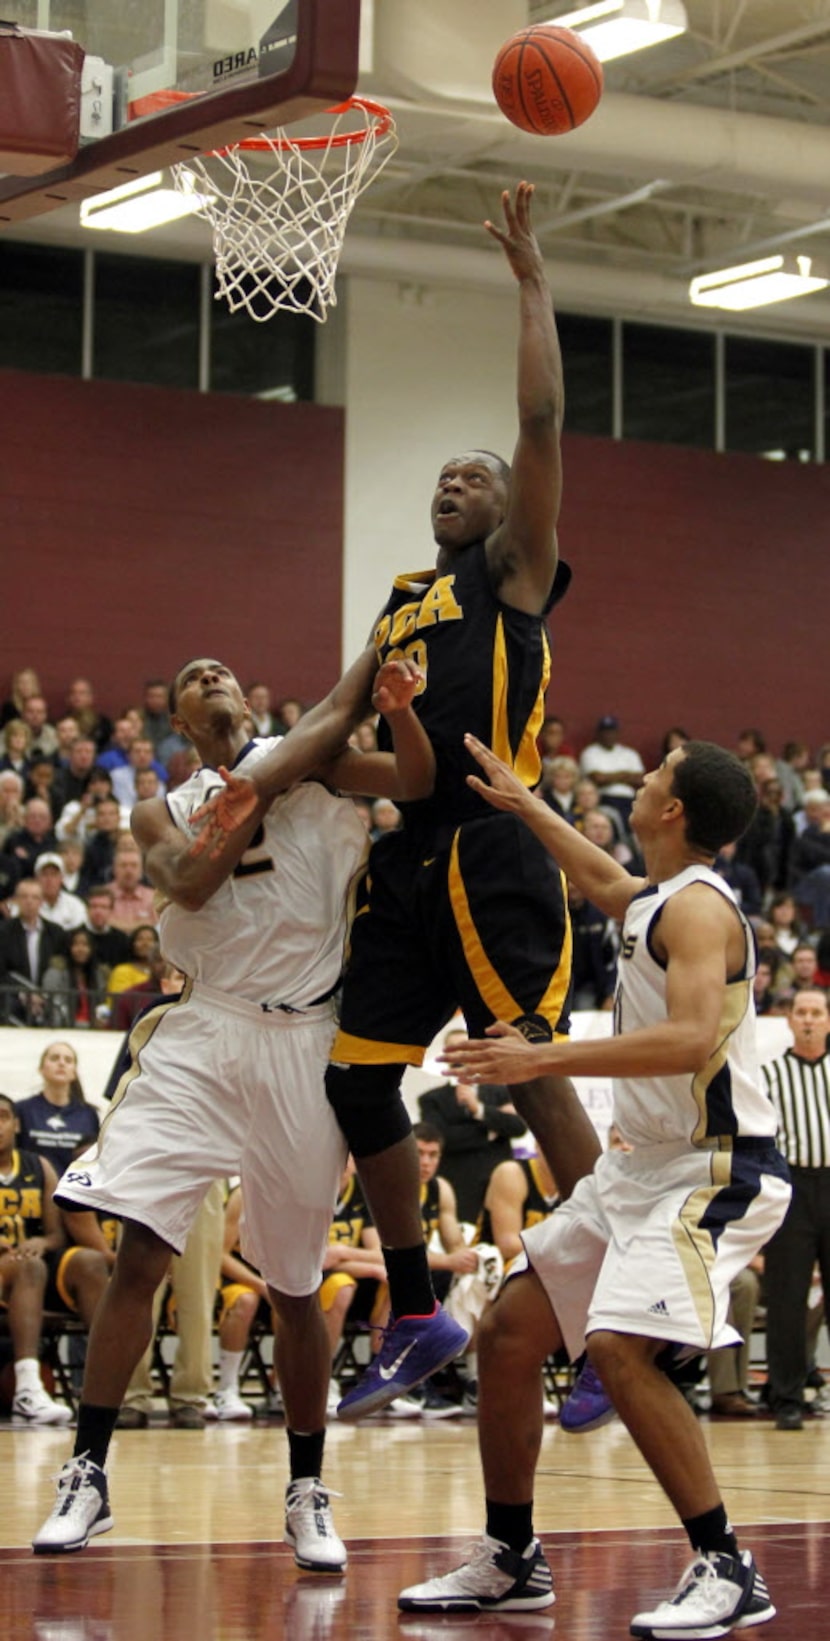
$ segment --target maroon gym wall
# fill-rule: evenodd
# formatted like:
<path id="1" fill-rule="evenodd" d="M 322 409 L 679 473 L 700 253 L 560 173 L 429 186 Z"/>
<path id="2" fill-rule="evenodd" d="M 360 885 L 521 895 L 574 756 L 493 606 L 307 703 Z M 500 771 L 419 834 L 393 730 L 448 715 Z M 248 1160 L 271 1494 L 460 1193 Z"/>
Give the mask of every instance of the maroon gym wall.
<path id="1" fill-rule="evenodd" d="M 575 569 L 572 588 L 554 616 L 554 663 L 548 706 L 565 719 L 577 747 L 591 739 L 598 716 L 613 712 L 621 719 L 621 738 L 652 761 L 664 729 L 678 722 L 692 734 L 733 746 L 740 728 L 761 727 L 776 754 L 788 738 L 805 739 L 813 749 L 830 738 L 830 690 L 827 683 L 830 487 L 830 466 L 765 461 L 752 456 L 570 435 L 564 438 L 565 493 L 559 529 L 560 551 Z"/>
<path id="2" fill-rule="evenodd" d="M 54 710 L 70 675 L 90 674 L 105 708 L 114 712 L 135 697 L 145 676 L 169 674 L 192 651 L 216 650 L 247 681 L 262 675 L 276 691 L 315 700 L 340 672 L 344 414 L 334 409 L 0 371 L 0 528 L 3 550 L 1 691 L 19 665 L 37 664 Z M 652 760 L 662 731 L 673 722 L 731 746 L 739 728 L 757 723 L 775 748 L 794 735 L 816 746 L 830 736 L 826 670 L 830 467 L 765 462 L 752 457 L 568 435 L 564 440 L 565 496 L 560 527 L 561 551 L 574 564 L 574 586 L 554 618 L 554 668 L 548 706 L 563 715 L 578 746 L 590 739 L 597 716 L 611 710 L 621 717 L 623 737 Z"/>
<path id="3" fill-rule="evenodd" d="M 168 677 L 193 654 L 215 654 L 237 671 L 243 684 L 262 677 L 276 692 L 315 701 L 340 674 L 342 606 L 343 412 L 335 408 L 262 402 L 248 398 L 0 371 L 0 533 L 2 537 L 2 651 L 0 689 L 4 698 L 13 670 L 34 664 L 53 711 L 60 711 L 71 676 L 90 676 L 100 706 L 111 715 L 139 699 L 145 678 Z"/>

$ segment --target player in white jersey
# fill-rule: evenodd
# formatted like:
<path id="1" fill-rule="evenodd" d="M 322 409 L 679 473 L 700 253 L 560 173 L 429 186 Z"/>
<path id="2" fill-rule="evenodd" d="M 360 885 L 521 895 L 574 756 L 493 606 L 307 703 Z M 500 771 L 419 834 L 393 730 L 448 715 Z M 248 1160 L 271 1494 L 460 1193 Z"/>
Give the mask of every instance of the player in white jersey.
<path id="1" fill-rule="evenodd" d="M 611 1076 L 616 1080 L 615 1121 L 633 1149 L 605 1153 L 551 1218 L 523 1233 L 525 1254 L 482 1324 L 479 1341 L 479 1433 L 487 1503 L 487 1530 L 469 1564 L 401 1593 L 403 1610 L 544 1606 L 553 1600 L 551 1575 L 532 1529 L 533 1486 L 542 1432 L 541 1367 L 548 1355 L 565 1345 L 574 1360 L 585 1347 L 620 1416 L 682 1520 L 695 1555 L 673 1597 L 634 1617 L 630 1632 L 637 1637 L 713 1638 L 772 1617 L 775 1612 L 750 1552 L 737 1549 L 696 1416 L 663 1369 L 678 1351 L 696 1354 L 736 1339 L 726 1320 L 730 1282 L 769 1238 L 784 1217 L 790 1194 L 786 1164 L 774 1144 L 775 1117 L 761 1090 L 754 1041 L 754 939 L 728 888 L 710 869 L 720 845 L 741 836 L 756 809 L 753 783 L 738 759 L 709 743 L 691 742 L 669 754 L 638 791 L 631 818 L 649 875 L 636 878 L 532 795 L 480 742 L 466 738 L 490 783 L 470 776 L 471 784 L 495 806 L 521 816 L 586 898 L 623 924 L 613 1038 L 532 1045 L 502 1021 L 491 1027 L 488 1040 L 453 1043 L 446 1065 L 467 1081 L 508 1084 L 552 1072 Z"/>
<path id="2" fill-rule="evenodd" d="M 60 1474 L 56 1506 L 33 1541 L 36 1553 L 76 1550 L 112 1525 L 104 1466 L 117 1413 L 135 1366 L 150 1340 L 153 1296 L 174 1252 L 180 1253 L 211 1180 L 240 1175 L 245 1205 L 244 1254 L 263 1273 L 276 1316 L 275 1357 L 286 1413 L 291 1478 L 286 1496 L 286 1535 L 302 1568 L 336 1574 L 347 1562 L 320 1478 L 331 1357 L 317 1293 L 346 1146 L 325 1095 L 324 1076 L 335 1028 L 333 996 L 340 978 L 349 919 L 349 889 L 366 853 L 366 832 L 353 805 L 328 788 L 403 797 L 428 793 L 434 775 L 431 748 L 409 704 L 422 676 L 410 663 L 390 662 L 377 673 L 370 653 L 282 740 L 251 740 L 249 711 L 238 682 L 222 663 L 204 658 L 182 667 L 172 689 L 171 722 L 194 743 L 203 767 L 165 800 L 149 800 L 135 807 L 130 823 L 145 853 L 147 873 L 162 898 L 161 937 L 166 954 L 188 977 L 182 993 L 139 1016 L 129 1039 L 129 1061 L 96 1145 L 66 1171 L 60 1204 L 70 1211 L 97 1207 L 122 1217 L 123 1230 L 113 1274 L 91 1332 L 73 1457 Z M 347 746 L 345 737 L 367 709 L 374 678 L 373 703 L 391 725 L 395 754 L 360 754 Z M 243 792 L 248 813 L 228 841 L 220 818 L 226 794 Z M 325 764 L 325 779 L 302 779 Z"/>

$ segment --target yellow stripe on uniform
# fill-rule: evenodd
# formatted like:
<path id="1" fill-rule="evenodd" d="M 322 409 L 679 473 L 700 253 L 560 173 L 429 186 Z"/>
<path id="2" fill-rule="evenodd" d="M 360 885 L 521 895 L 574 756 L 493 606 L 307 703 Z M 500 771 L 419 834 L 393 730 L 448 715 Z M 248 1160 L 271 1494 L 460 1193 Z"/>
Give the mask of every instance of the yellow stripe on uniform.
<path id="1" fill-rule="evenodd" d="M 567 883 L 564 873 L 560 872 L 560 878 L 564 912 L 564 931 L 559 961 L 549 985 L 536 1011 L 549 1021 L 553 1028 L 560 1019 L 565 1005 L 570 984 L 572 965 L 572 927 L 568 908 Z M 562 1040 L 563 1034 L 557 1034 L 558 1040 Z"/>
<path id="2" fill-rule="evenodd" d="M 538 737 L 541 731 L 545 713 L 545 695 L 549 684 L 551 672 L 551 652 L 547 635 L 543 629 L 544 657 L 543 671 L 537 698 L 533 712 L 524 731 L 514 765 L 514 769 L 518 779 L 529 788 L 536 787 L 541 776 L 542 764 L 538 748 Z"/>
<path id="3" fill-rule="evenodd" d="M 74 1256 L 78 1251 L 78 1245 L 74 1245 L 64 1251 L 58 1264 L 55 1276 L 55 1286 L 64 1305 L 74 1314 L 78 1314 L 78 1307 L 69 1294 L 65 1281 L 68 1266 Z"/>
<path id="4" fill-rule="evenodd" d="M 544 661 L 539 691 L 530 720 L 524 725 L 515 757 L 512 749 L 509 692 L 510 683 L 503 620 L 499 615 L 495 634 L 493 656 L 491 746 L 494 753 L 514 771 L 523 784 L 532 789 L 537 785 L 541 775 L 541 762 L 537 742 L 544 718 L 545 696 L 551 674 L 551 653 L 547 636 L 543 633 Z"/>
<path id="5" fill-rule="evenodd" d="M 388 1064 L 403 1063 L 418 1066 L 422 1065 L 426 1049 L 421 1045 L 409 1045 L 383 1042 L 357 1037 L 342 1031 L 337 1033 L 330 1055 L 331 1062 L 350 1064 Z"/>
<path id="6" fill-rule="evenodd" d="M 494 638 L 493 659 L 491 747 L 494 754 L 512 769 L 513 759 L 509 731 L 508 695 L 509 683 L 503 617 L 499 615 Z"/>
<path id="7" fill-rule="evenodd" d="M 460 868 L 458 850 L 459 831 L 455 832 L 453 840 L 448 873 L 448 886 L 451 905 L 468 967 L 483 1000 L 495 1018 L 511 1021 L 525 1012 L 513 997 L 490 962 L 479 938 L 471 912 Z"/>
<path id="8" fill-rule="evenodd" d="M 511 1022 L 527 1012 L 539 1013 L 554 1029 L 561 1016 L 570 983 L 572 939 L 570 920 L 566 915 L 564 936 L 559 962 L 547 990 L 532 1010 L 522 1006 L 513 996 L 488 958 L 475 926 L 461 872 L 458 854 L 458 830 L 453 840 L 448 873 L 448 888 L 455 921 L 468 967 L 482 999 L 495 1018 Z M 564 906 L 568 907 L 564 875 L 560 873 Z"/>

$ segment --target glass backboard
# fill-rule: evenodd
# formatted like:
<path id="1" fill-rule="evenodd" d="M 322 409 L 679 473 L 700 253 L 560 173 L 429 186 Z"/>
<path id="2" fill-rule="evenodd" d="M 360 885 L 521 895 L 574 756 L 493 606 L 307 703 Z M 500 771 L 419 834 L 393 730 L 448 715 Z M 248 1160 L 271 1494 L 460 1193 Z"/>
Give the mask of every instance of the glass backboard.
<path id="1" fill-rule="evenodd" d="M 2 19 L 28 30 L 70 35 L 86 52 L 81 115 L 81 146 L 76 161 L 45 178 L 0 176 L 0 222 L 44 211 L 197 152 L 311 115 L 349 97 L 357 84 L 360 0 L 1 0 Z"/>

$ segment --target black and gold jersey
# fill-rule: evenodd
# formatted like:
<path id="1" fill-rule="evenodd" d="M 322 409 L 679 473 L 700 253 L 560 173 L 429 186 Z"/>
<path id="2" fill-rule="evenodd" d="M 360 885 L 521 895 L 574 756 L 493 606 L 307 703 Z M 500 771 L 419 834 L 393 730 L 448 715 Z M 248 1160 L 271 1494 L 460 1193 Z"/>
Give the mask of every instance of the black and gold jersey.
<path id="1" fill-rule="evenodd" d="M 548 1217 L 558 1204 L 560 1197 L 546 1195 L 541 1184 L 537 1158 L 515 1158 L 514 1162 L 522 1169 L 526 1183 L 526 1192 L 523 1204 L 521 1231 L 526 1230 Z M 474 1244 L 495 1242 L 490 1212 L 485 1203 L 477 1221 Z"/>
<path id="2" fill-rule="evenodd" d="M 538 1160 L 534 1158 L 518 1159 L 528 1183 L 527 1195 L 525 1199 L 522 1230 L 525 1230 L 547 1218 L 560 1201 L 557 1194 L 548 1196 L 542 1187 Z"/>
<path id="3" fill-rule="evenodd" d="M 12 1167 L 10 1172 L 0 1176 L 0 1236 L 13 1247 L 21 1246 L 26 1240 L 44 1235 L 44 1173 L 42 1159 L 35 1153 L 14 1149 L 12 1153 Z"/>
<path id="4" fill-rule="evenodd" d="M 543 615 L 537 617 L 500 602 L 491 585 L 483 541 L 469 546 L 455 557 L 451 572 L 438 577 L 434 570 L 397 577 L 389 600 L 374 630 L 374 641 L 380 662 L 401 657 L 413 660 L 425 673 L 424 687 L 413 703 L 434 748 L 437 766 L 434 794 L 423 802 L 404 806 L 408 825 L 454 824 L 495 812 L 466 785 L 466 776 L 479 770 L 464 748 L 459 724 L 500 756 L 530 789 L 537 784 L 542 769 L 536 742 L 544 716 L 544 698 L 550 675 L 550 641 Z M 560 562 L 548 603 L 548 611 L 564 595 L 572 575 L 568 566 Z M 391 750 L 391 734 L 381 718 L 378 743 L 385 750 Z"/>
<path id="5" fill-rule="evenodd" d="M 440 1225 L 440 1199 L 438 1177 L 437 1175 L 427 1182 L 422 1182 L 420 1189 L 420 1204 L 421 1214 L 424 1230 L 424 1240 L 428 1245 L 435 1233 L 439 1231 Z"/>
<path id="6" fill-rule="evenodd" d="M 361 1247 L 364 1230 L 372 1225 L 372 1219 L 357 1174 L 352 1174 L 338 1199 L 328 1237 L 329 1243 L 336 1243 L 354 1247 Z"/>

